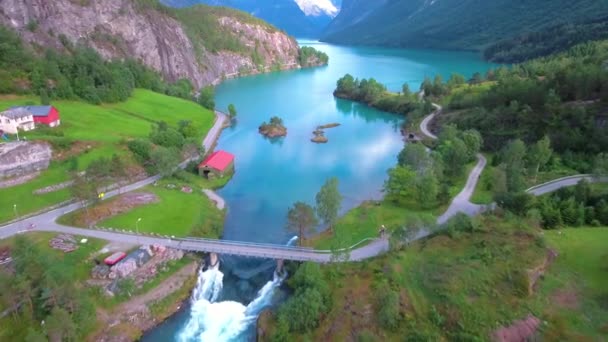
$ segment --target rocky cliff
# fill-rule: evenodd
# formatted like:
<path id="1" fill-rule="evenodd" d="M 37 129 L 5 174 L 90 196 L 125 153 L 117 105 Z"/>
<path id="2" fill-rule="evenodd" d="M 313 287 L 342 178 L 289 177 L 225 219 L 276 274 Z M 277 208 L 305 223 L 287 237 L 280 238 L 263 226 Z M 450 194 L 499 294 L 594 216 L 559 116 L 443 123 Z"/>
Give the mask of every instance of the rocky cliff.
<path id="1" fill-rule="evenodd" d="M 51 159 L 51 149 L 49 145 L 45 143 L 15 142 L 0 145 L 0 179 L 4 178 L 21 176 L 27 174 L 47 169 Z"/>
<path id="2" fill-rule="evenodd" d="M 223 9 L 212 9 L 205 6 L 183 9 L 170 9 L 161 5 L 157 1 L 123 0 L 0 0 L 0 23 L 19 32 L 24 40 L 35 46 L 63 49 L 67 41 L 88 44 L 106 58 L 134 58 L 161 73 L 167 81 L 175 81 L 181 78 L 188 78 L 198 87 L 219 82 L 222 78 L 277 69 L 297 68 L 299 49 L 295 40 L 271 26 L 244 13 Z"/>

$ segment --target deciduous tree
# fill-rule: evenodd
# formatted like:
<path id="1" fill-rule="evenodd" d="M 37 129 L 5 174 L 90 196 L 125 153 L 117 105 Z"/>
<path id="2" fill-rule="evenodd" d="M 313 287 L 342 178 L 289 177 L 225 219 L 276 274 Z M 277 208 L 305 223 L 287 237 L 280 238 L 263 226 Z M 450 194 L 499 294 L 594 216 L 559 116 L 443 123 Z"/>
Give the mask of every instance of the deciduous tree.
<path id="1" fill-rule="evenodd" d="M 338 216 L 338 213 L 341 206 L 342 198 L 338 188 L 338 179 L 334 177 L 327 180 L 316 196 L 316 210 L 319 217 L 332 229 Z"/>

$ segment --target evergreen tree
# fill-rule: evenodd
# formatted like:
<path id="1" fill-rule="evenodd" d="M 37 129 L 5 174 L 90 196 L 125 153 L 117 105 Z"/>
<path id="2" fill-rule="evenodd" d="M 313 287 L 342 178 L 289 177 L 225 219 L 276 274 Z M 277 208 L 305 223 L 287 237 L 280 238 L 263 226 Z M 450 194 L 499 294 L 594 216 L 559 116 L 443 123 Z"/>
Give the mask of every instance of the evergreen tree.
<path id="1" fill-rule="evenodd" d="M 295 231 L 298 235 L 300 245 L 302 245 L 307 233 L 311 232 L 318 223 L 314 210 L 311 206 L 305 203 L 301 202 L 296 202 L 293 207 L 289 208 L 287 218 L 287 226 L 290 230 Z"/>

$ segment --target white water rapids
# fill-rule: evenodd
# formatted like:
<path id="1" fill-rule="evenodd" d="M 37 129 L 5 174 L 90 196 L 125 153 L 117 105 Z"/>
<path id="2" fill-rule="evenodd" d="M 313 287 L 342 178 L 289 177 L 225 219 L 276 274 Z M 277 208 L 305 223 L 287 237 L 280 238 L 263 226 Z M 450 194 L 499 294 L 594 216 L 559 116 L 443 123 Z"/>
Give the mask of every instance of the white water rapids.
<path id="1" fill-rule="evenodd" d="M 219 269 L 219 264 L 205 271 L 200 269 L 196 287 L 193 291 L 191 300 L 192 304 L 189 320 L 181 331 L 176 335 L 177 341 L 184 342 L 215 341 L 213 342 L 233 341 L 248 328 L 250 324 L 254 323 L 261 310 L 269 305 L 275 289 L 280 286 L 286 275 L 279 275 L 275 272 L 272 280 L 267 282 L 258 292 L 256 298 L 246 306 L 236 301 L 225 301 L 217 302 L 223 287 L 223 279 L 224 275 Z M 297 240 L 297 236 L 288 241 L 287 245 L 291 245 Z"/>

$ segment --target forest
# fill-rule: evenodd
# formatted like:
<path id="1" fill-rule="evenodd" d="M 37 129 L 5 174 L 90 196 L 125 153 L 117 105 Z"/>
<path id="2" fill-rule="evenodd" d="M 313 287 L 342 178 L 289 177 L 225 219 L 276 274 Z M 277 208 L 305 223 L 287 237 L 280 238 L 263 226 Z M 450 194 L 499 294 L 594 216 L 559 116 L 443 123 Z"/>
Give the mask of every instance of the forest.
<path id="1" fill-rule="evenodd" d="M 580 43 L 608 38 L 608 16 L 594 20 L 575 24 L 571 23 L 567 23 L 561 24 L 537 31 L 523 33 L 514 37 L 499 41 L 491 45 L 484 50 L 484 56 L 487 60 L 498 63 L 519 63 L 528 60 L 549 55 L 555 53 L 564 51 Z"/>
<path id="2" fill-rule="evenodd" d="M 606 103 L 608 99 L 608 70 L 605 62 L 608 57 L 608 42 L 602 41 L 575 46 L 563 53 L 516 65 L 510 68 L 503 67 L 489 71 L 483 80 L 478 73 L 478 81 L 452 90 L 446 99 L 448 109 L 456 114 L 446 116 L 445 121 L 456 124 L 460 129 L 477 129 L 484 137 L 484 149 L 493 152 L 500 150 L 509 142 L 515 139 L 520 139 L 526 144 L 532 144 L 546 136 L 550 139 L 552 148 L 559 154 L 575 160 L 580 171 L 589 171 L 591 164 L 581 162 L 603 152 L 608 152 L 608 113 Z"/>
<path id="3" fill-rule="evenodd" d="M 416 94 L 411 92 L 408 85 L 404 84 L 400 93 L 393 93 L 388 91 L 385 85 L 381 84 L 373 78 L 367 79 L 355 79 L 351 74 L 347 74 L 337 81 L 336 88 L 333 94 L 339 98 L 361 102 L 378 109 L 388 112 L 404 115 L 416 111 L 424 113 L 430 112 L 432 108 L 430 102 L 419 102 Z"/>

